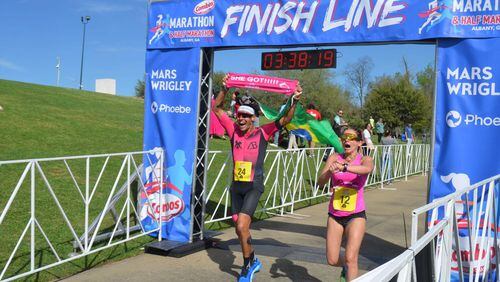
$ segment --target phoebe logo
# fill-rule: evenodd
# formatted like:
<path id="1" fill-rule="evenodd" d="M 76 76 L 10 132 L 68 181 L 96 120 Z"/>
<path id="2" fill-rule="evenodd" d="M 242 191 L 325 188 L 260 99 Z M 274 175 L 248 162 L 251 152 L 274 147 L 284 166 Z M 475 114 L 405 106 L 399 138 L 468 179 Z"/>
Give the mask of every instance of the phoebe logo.
<path id="1" fill-rule="evenodd" d="M 449 127 L 454 128 L 460 125 L 462 120 L 462 118 L 459 112 L 455 111 L 449 111 L 446 116 L 446 122 Z"/>
<path id="2" fill-rule="evenodd" d="M 151 110 L 153 114 L 157 114 L 156 113 L 158 110 L 158 104 L 154 101 L 151 105 Z"/>

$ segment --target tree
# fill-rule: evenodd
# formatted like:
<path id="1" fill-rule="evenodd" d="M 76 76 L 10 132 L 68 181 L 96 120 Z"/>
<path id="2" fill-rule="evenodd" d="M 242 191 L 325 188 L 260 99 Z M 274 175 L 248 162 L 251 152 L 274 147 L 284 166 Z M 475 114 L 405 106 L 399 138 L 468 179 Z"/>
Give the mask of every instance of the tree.
<path id="1" fill-rule="evenodd" d="M 412 76 L 410 69 L 410 68 L 407 61 L 405 57 L 403 55 L 402 59 L 404 68 L 404 72 L 403 77 L 405 81 L 407 84 L 411 84 Z"/>
<path id="2" fill-rule="evenodd" d="M 139 79 L 136 84 L 135 89 L 135 95 L 136 97 L 144 99 L 145 95 L 145 84 L 144 80 Z"/>
<path id="3" fill-rule="evenodd" d="M 432 107 L 429 99 L 414 86 L 408 83 L 407 77 L 403 74 L 398 73 L 393 76 L 384 76 L 376 79 L 376 82 L 370 85 L 370 92 L 367 96 L 364 111 L 365 115 L 370 115 L 377 119 L 382 118 L 387 127 L 391 129 L 404 126 L 406 124 L 411 123 L 417 132 L 429 129 L 431 122 L 431 111 Z"/>
<path id="4" fill-rule="evenodd" d="M 425 69 L 417 73 L 416 76 L 417 87 L 424 95 L 428 97 L 432 100 L 433 95 L 435 86 L 435 71 L 433 66 L 429 64 L 430 65 L 427 65 Z"/>
<path id="5" fill-rule="evenodd" d="M 344 74 L 346 78 L 347 84 L 354 89 L 354 93 L 359 101 L 360 108 L 363 108 L 363 103 L 366 91 L 365 90 L 369 84 L 370 78 L 370 74 L 373 67 L 373 62 L 370 57 L 365 56 L 359 59 L 354 63 L 347 65 L 345 71 L 344 69 Z"/>
<path id="6" fill-rule="evenodd" d="M 226 75 L 224 72 L 220 72 L 220 71 L 218 72 L 213 72 L 212 77 L 212 88 L 215 96 L 216 95 L 218 94 L 214 92 L 218 92 L 223 87 L 222 82 L 223 77 Z"/>

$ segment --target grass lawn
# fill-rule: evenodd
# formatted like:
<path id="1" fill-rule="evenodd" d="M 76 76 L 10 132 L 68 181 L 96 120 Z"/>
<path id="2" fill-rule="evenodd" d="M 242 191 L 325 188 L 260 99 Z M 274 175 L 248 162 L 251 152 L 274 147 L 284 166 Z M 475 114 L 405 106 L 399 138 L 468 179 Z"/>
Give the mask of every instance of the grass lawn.
<path id="1" fill-rule="evenodd" d="M 0 105 L 4 108 L 0 113 L 0 161 L 11 160 L 136 151 L 142 151 L 143 119 L 143 100 L 130 97 L 120 97 L 78 90 L 36 85 L 12 81 L 0 80 Z M 57 198 L 79 236 L 83 233 L 84 225 L 82 219 L 85 213 L 83 200 L 78 189 L 84 192 L 85 182 L 85 160 L 73 160 L 66 163 L 60 161 L 44 164 L 42 168 Z M 52 194 L 47 187 L 39 185 L 35 193 L 36 219 L 60 256 L 66 259 L 73 250 L 72 243 L 73 237 L 62 216 Z M 102 263 L 126 258 L 143 252 L 142 245 L 153 240 L 150 236 L 138 239 L 39 273 L 25 279 L 28 280 L 52 280 L 62 278 L 90 268 Z M 2 239 L 0 246 L 0 270 L 4 267 L 11 253 L 30 220 L 30 183 L 28 175 L 27 180 L 21 185 L 12 205 L 0 226 L 0 235 Z M 100 185 L 92 199 L 89 217 L 91 222 L 103 208 L 123 158 L 113 156 L 106 165 L 116 174 L 103 174 Z M 4 210 L 26 164 L 0 165 L 0 209 Z M 30 227 L 27 232 L 4 278 L 30 270 Z M 44 265 L 57 261 L 46 242 L 42 233 L 36 229 L 36 239 L 35 265 Z M 104 159 L 91 160 L 90 180 L 92 185 L 98 178 Z M 210 149 L 227 151 L 231 148 L 228 140 L 213 139 L 210 143 Z M 212 183 L 225 158 L 215 160 L 214 169 L 207 174 L 207 183 Z M 114 226 L 112 217 L 107 217 L 99 231 L 110 231 Z M 230 226 L 227 221 L 206 226 L 211 229 L 218 229 Z M 217 187 L 214 199 L 220 197 L 224 187 Z M 78 187 L 74 183 L 67 171 L 66 165 L 70 167 Z M 118 214 L 125 203 L 121 199 L 116 205 Z M 43 183 L 43 179 L 39 172 L 35 176 L 37 183 Z M 261 212 L 255 216 L 261 219 L 270 216 Z M 269 168 L 271 160 L 266 160 L 265 166 Z M 137 157 L 135 162 L 142 163 L 141 157 Z M 118 183 L 123 183 L 125 179 L 121 178 Z M 261 117 L 262 124 L 267 122 Z M 274 173 L 271 177 L 277 177 Z"/>
<path id="2" fill-rule="evenodd" d="M 0 160 L 9 160 L 134 151 L 142 151 L 143 103 L 141 99 L 114 96 L 70 89 L 36 85 L 12 81 L 0 80 L 0 105 L 4 108 L 0 113 Z M 36 218 L 61 257 L 66 257 L 73 250 L 71 244 L 72 237 L 53 199 L 47 189 L 41 185 L 36 192 Z M 4 266 L 21 235 L 30 217 L 29 180 L 21 187 L 0 227 L 2 242 L 0 246 L 0 269 Z M 141 247 L 151 238 L 143 238 L 107 250 L 45 271 L 28 278 L 30 280 L 53 280 L 79 272 L 106 261 L 120 259 L 142 252 Z M 55 162 L 43 168 L 59 201 L 80 236 L 83 226 L 79 222 L 84 211 L 82 199 L 74 187 L 63 163 Z M 3 211 L 25 165 L 0 165 L 0 206 Z M 29 270 L 29 230 L 14 257 L 5 277 Z M 54 262 L 55 258 L 41 233 L 36 229 L 37 249 L 35 259 L 36 263 Z M 89 218 L 94 218 L 102 207 L 109 192 L 96 190 Z M 84 163 L 80 161 L 67 162 L 80 185 L 84 175 L 78 175 L 78 169 L 84 167 Z M 116 158 L 109 161 L 108 165 L 112 168 L 120 165 L 120 160 Z M 92 174 L 98 175 L 99 163 L 103 160 L 97 160 Z M 102 180 L 104 185 L 113 178 L 103 175 Z M 104 224 L 105 228 L 109 228 L 111 221 Z M 42 183 L 39 174 L 36 182 Z"/>

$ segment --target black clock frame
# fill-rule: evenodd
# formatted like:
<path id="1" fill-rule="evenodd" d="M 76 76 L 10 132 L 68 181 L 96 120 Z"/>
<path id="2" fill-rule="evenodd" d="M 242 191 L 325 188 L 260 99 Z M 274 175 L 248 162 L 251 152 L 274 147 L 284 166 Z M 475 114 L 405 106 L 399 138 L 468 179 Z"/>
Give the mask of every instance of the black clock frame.
<path id="1" fill-rule="evenodd" d="M 336 49 L 316 49 L 312 50 L 300 50 L 290 51 L 268 52 L 261 53 L 261 70 L 285 70 L 308 69 L 331 68 L 336 68 L 337 54 Z"/>

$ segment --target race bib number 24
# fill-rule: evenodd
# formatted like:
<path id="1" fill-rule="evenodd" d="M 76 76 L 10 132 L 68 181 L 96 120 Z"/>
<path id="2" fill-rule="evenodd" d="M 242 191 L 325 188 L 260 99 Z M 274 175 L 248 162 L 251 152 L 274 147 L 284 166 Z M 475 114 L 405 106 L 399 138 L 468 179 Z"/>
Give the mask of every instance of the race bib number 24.
<path id="1" fill-rule="evenodd" d="M 238 161 L 235 162 L 234 171 L 234 181 L 250 182 L 251 180 L 252 162 Z"/>

